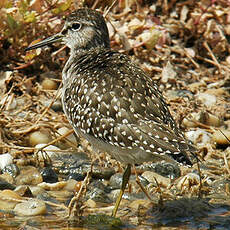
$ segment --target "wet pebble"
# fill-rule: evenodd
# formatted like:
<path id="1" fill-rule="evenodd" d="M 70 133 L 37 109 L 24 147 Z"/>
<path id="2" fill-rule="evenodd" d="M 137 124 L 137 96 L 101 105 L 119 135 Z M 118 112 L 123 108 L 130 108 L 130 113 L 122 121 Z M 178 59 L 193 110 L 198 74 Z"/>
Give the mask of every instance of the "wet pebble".
<path id="1" fill-rule="evenodd" d="M 57 130 L 57 131 L 60 135 L 64 135 L 68 133 L 69 131 L 70 133 L 70 129 L 69 129 L 66 127 L 62 127 Z M 73 133 L 71 134 L 65 138 L 72 142 L 76 144 L 78 144 L 77 140 L 76 139 L 76 138 Z"/>
<path id="2" fill-rule="evenodd" d="M 0 101 L 0 105 L 4 105 L 3 104 L 5 105 L 4 109 L 7 110 L 12 110 L 16 109 L 17 105 L 17 102 L 12 93 L 11 96 L 7 96 L 9 95 L 3 97 Z"/>
<path id="3" fill-rule="evenodd" d="M 35 167 L 31 166 L 26 166 L 28 167 L 22 168 L 20 173 L 16 178 L 16 184 L 19 185 L 36 185 L 42 182 L 42 177 L 39 171 Z"/>
<path id="4" fill-rule="evenodd" d="M 88 199 L 84 204 L 89 208 L 96 208 L 97 205 L 95 201 L 91 199 Z"/>
<path id="5" fill-rule="evenodd" d="M 185 98 L 189 98 L 190 99 L 194 97 L 193 93 L 191 91 L 187 90 L 168 90 L 166 94 L 166 97 L 170 99 L 170 100 L 174 100 L 181 97 Z"/>
<path id="6" fill-rule="evenodd" d="M 178 178 L 180 175 L 180 169 L 177 164 L 172 164 L 167 162 L 163 162 L 153 163 L 149 162 L 151 163 L 146 163 L 136 167 L 137 170 L 147 171 L 151 171 L 161 175 L 162 176 L 167 177 L 173 179 Z"/>
<path id="7" fill-rule="evenodd" d="M 109 183 L 112 189 L 119 189 L 121 187 L 122 181 L 122 173 L 117 173 L 112 176 L 111 177 Z"/>
<path id="8" fill-rule="evenodd" d="M 13 156 L 12 158 L 11 154 L 7 153 L 5 154 L 0 154 L 0 169 L 2 170 L 7 166 L 13 163 Z"/>
<path id="9" fill-rule="evenodd" d="M 70 173 L 67 178 L 67 180 L 73 179 L 74 180 L 79 181 L 83 181 L 86 175 L 85 174 L 75 173 Z"/>
<path id="10" fill-rule="evenodd" d="M 66 201 L 73 197 L 73 191 L 60 190 L 61 191 L 48 191 L 46 195 L 45 193 L 45 197 L 42 196 L 44 196 L 43 194 L 39 195 L 40 198 L 44 200 L 51 201 L 52 203 L 52 200 L 56 200 L 56 202 L 60 202 L 64 203 L 67 202 L 68 204 L 68 201 Z"/>
<path id="11" fill-rule="evenodd" d="M 230 131 L 228 130 L 215 130 L 212 136 L 212 138 L 215 143 L 219 145 L 230 145 Z"/>
<path id="12" fill-rule="evenodd" d="M 88 189 L 91 190 L 94 188 L 98 188 L 106 192 L 107 193 L 109 193 L 111 190 L 111 188 L 103 183 L 101 180 L 94 180 L 88 185 Z"/>
<path id="13" fill-rule="evenodd" d="M 70 179 L 65 182 L 67 182 L 64 188 L 66 191 L 74 191 L 76 188 L 78 181 L 77 181 L 73 179 Z"/>
<path id="14" fill-rule="evenodd" d="M 51 160 L 61 152 L 61 151 L 58 147 L 51 145 L 48 146 L 44 148 L 43 147 L 47 145 L 45 144 L 37 144 L 35 147 L 36 151 L 35 153 L 40 161 L 44 160 L 45 158 L 46 160 L 46 153 Z M 38 150 L 40 149 L 42 148 L 42 150 Z"/>
<path id="15" fill-rule="evenodd" d="M 43 80 L 41 84 L 43 89 L 48 90 L 55 90 L 59 87 L 58 86 L 57 82 L 52 79 L 47 78 Z"/>
<path id="16" fill-rule="evenodd" d="M 56 195 L 56 194 L 54 191 L 53 194 L 49 191 L 50 192 L 45 192 L 47 191 L 40 193 L 35 197 L 38 199 L 43 201 L 47 201 L 58 204 L 59 203 L 61 202 L 58 200 L 60 196 L 60 195 Z M 66 194 L 66 192 L 64 191 L 60 191 L 62 192 L 61 195 L 61 198 L 64 202 L 68 197 L 69 199 L 70 194 L 68 193 L 67 197 Z M 47 207 L 49 207 L 48 204 Z"/>
<path id="17" fill-rule="evenodd" d="M 198 81 L 200 82 L 195 82 L 188 85 L 188 88 L 193 92 L 200 90 L 202 87 L 206 87 L 206 83 L 203 81 Z"/>
<path id="18" fill-rule="evenodd" d="M 53 171 L 52 167 L 46 167 L 41 170 L 41 175 L 43 179 L 43 182 L 52 183 L 56 183 L 58 181 L 58 177 L 54 170 Z"/>
<path id="19" fill-rule="evenodd" d="M 32 200 L 25 201 L 16 205 L 14 209 L 14 212 L 19 216 L 29 216 L 44 215 L 46 212 L 46 206 L 44 202 L 40 200 L 36 199 L 30 199 Z"/>
<path id="20" fill-rule="evenodd" d="M 10 164 L 6 166 L 2 169 L 2 173 L 7 173 L 13 177 L 17 177 L 15 176 L 19 175 L 20 171 L 17 165 L 15 164 Z"/>
<path id="21" fill-rule="evenodd" d="M 82 152 L 73 152 L 71 153 L 66 153 L 60 154 L 56 157 L 55 158 L 57 159 L 52 158 L 53 162 L 53 165 L 56 165 L 58 168 L 60 174 L 68 175 L 73 173 L 77 173 L 85 175 L 91 168 L 91 163 L 89 158 L 86 153 Z"/>
<path id="22" fill-rule="evenodd" d="M 43 130 L 45 131 L 36 131 L 31 133 L 29 137 L 29 142 L 31 146 L 36 146 L 38 144 L 46 144 L 52 141 L 52 139 L 50 135 L 48 130 Z"/>
<path id="23" fill-rule="evenodd" d="M 154 172 L 149 171 L 145 171 L 142 175 L 143 177 L 151 183 L 157 184 L 156 183 L 156 179 L 159 185 L 160 184 L 161 186 L 168 187 L 166 186 L 170 185 L 170 179 L 162 176 Z"/>
<path id="24" fill-rule="evenodd" d="M 101 181 L 97 180 L 93 181 L 88 185 L 88 190 L 86 194 L 86 199 L 91 199 L 95 201 L 95 202 L 110 203 L 112 202 L 108 195 L 111 190 L 108 186 L 104 185 Z"/>
<path id="25" fill-rule="evenodd" d="M 224 88 L 217 88 L 213 89 L 209 89 L 204 92 L 206 93 L 217 96 L 221 96 L 226 94 L 226 89 Z"/>
<path id="26" fill-rule="evenodd" d="M 174 79 L 176 78 L 177 74 L 177 73 L 174 69 L 173 65 L 168 61 L 166 65 L 163 69 L 162 72 L 162 76 L 161 80 L 163 83 L 167 83 L 169 80 Z"/>
<path id="27" fill-rule="evenodd" d="M 122 173 L 117 173 L 112 176 L 111 177 L 109 181 L 109 186 L 110 184 L 111 189 L 120 189 L 121 187 L 123 175 Z M 129 181 L 129 183 L 135 183 L 136 179 L 136 176 L 135 175 L 131 175 Z"/>
<path id="28" fill-rule="evenodd" d="M 202 146 L 206 144 L 211 142 L 211 134 L 202 129 L 196 129 L 198 130 L 193 130 L 186 132 L 185 133 L 186 138 L 192 142 L 192 143 L 197 144 L 200 146 Z"/>
<path id="29" fill-rule="evenodd" d="M 40 187 L 46 190 L 60 190 L 64 188 L 67 184 L 67 182 L 65 181 L 62 181 L 54 183 L 49 183 L 43 182 L 37 185 Z"/>
<path id="30" fill-rule="evenodd" d="M 96 187 L 91 190 L 87 191 L 86 195 L 86 199 L 91 199 L 95 201 L 95 202 L 110 203 L 113 201 L 109 198 L 108 194 L 104 193 L 106 192 L 101 189 Z"/>
<path id="31" fill-rule="evenodd" d="M 150 204 L 151 206 L 151 201 L 149 200 L 143 199 L 140 199 L 133 201 L 128 205 L 132 211 L 137 211 L 139 210 L 141 206 L 147 208 L 149 208 Z"/>
<path id="32" fill-rule="evenodd" d="M 165 162 L 163 163 L 157 163 L 156 162 L 154 171 L 158 174 L 159 174 L 164 177 L 167 177 L 173 179 L 180 177 L 181 171 L 180 173 L 180 169 L 177 164 L 172 164 Z"/>
<path id="33" fill-rule="evenodd" d="M 200 181 L 200 176 L 198 174 L 194 173 L 188 173 L 188 174 L 181 178 L 177 184 L 177 188 L 180 190 L 187 190 L 191 188 L 192 186 L 199 185 Z"/>
<path id="34" fill-rule="evenodd" d="M 3 210 L 12 210 L 16 205 L 16 204 L 20 202 L 20 200 L 23 200 L 23 198 L 15 192 L 10 190 L 4 190 L 0 192 L 0 198 L 1 196 L 0 203 L 0 209 Z"/>
<path id="35" fill-rule="evenodd" d="M 213 106 L 215 105 L 217 100 L 215 95 L 213 95 L 206 93 L 198 93 L 196 96 L 196 98 L 202 102 L 202 103 L 208 107 Z"/>
<path id="36" fill-rule="evenodd" d="M 29 186 L 29 187 L 31 191 L 33 196 L 36 197 L 41 194 L 42 194 L 46 193 L 45 189 L 42 188 L 38 186 Z"/>
<path id="37" fill-rule="evenodd" d="M 101 166 L 94 164 L 92 175 L 92 177 L 98 179 L 102 179 L 109 180 L 110 178 L 115 172 L 114 168 L 101 167 Z"/>
<path id="38" fill-rule="evenodd" d="M 63 110 L 63 109 L 61 101 L 58 99 L 54 102 L 53 103 L 53 99 L 49 99 L 45 100 L 42 100 L 41 102 L 45 107 L 49 107 L 52 102 L 51 109 L 52 109 L 56 112 L 64 111 Z"/>
<path id="39" fill-rule="evenodd" d="M 15 188 L 16 187 L 12 184 L 1 178 L 0 179 L 0 190 L 6 190 L 4 189 L 14 190 Z"/>
<path id="40" fill-rule="evenodd" d="M 202 111 L 198 113 L 192 113 L 187 117 L 184 118 L 182 122 L 183 126 L 188 127 L 186 128 L 197 127 L 200 125 L 197 123 L 201 123 L 210 126 L 218 127 L 222 125 L 223 122 L 222 121 L 220 118 L 212 114 L 205 111 Z"/>
<path id="41" fill-rule="evenodd" d="M 199 116 L 198 121 L 202 123 L 207 125 L 212 126 L 218 127 L 221 126 L 222 122 L 221 119 L 216 116 L 205 111 L 203 111 L 199 113 Z"/>
<path id="42" fill-rule="evenodd" d="M 15 179 L 9 174 L 7 173 L 3 173 L 5 174 L 1 174 L 0 177 L 2 179 L 6 181 L 11 184 L 14 184 L 15 183 Z"/>
<path id="43" fill-rule="evenodd" d="M 32 191 L 31 191 L 29 186 L 25 185 L 21 185 L 17 186 L 17 187 L 14 191 L 18 193 L 21 197 L 33 197 Z"/>
<path id="44" fill-rule="evenodd" d="M 146 195 L 141 191 L 142 192 L 137 192 L 137 190 L 133 189 L 132 188 L 132 192 L 125 192 L 122 198 L 122 199 L 132 201 L 134 201 L 138 199 L 146 199 Z M 120 189 L 116 189 L 114 190 L 113 190 L 108 194 L 109 198 L 115 202 L 120 192 Z M 139 191 L 140 187 L 138 186 L 137 186 Z M 133 188 L 133 186 L 131 187 Z"/>
<path id="45" fill-rule="evenodd" d="M 197 113 L 190 113 L 192 114 L 188 114 L 190 115 L 186 117 L 182 120 L 182 125 L 187 128 L 191 128 L 199 126 L 198 125 L 196 122 L 199 120 L 198 115 Z"/>

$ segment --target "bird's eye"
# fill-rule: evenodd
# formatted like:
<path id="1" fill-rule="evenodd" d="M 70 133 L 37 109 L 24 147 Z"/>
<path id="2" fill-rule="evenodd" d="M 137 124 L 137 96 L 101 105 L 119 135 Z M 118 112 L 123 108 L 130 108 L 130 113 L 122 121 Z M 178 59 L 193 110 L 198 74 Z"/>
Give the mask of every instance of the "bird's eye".
<path id="1" fill-rule="evenodd" d="M 77 31 L 81 28 L 81 24 L 79 23 L 73 23 L 71 27 L 71 28 L 73 31 Z"/>

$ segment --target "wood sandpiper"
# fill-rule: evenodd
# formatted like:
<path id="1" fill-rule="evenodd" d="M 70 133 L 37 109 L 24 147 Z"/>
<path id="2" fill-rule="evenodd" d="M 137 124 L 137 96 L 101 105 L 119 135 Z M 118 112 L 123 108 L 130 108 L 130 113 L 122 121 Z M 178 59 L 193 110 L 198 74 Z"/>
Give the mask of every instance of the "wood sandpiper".
<path id="1" fill-rule="evenodd" d="M 127 165 L 123 178 L 121 189 L 112 214 L 115 217 L 123 194 L 131 173 L 131 165 L 152 161 L 167 161 L 176 162 L 187 165 L 192 165 L 191 156 L 196 149 L 186 141 L 171 115 L 162 95 L 159 91 L 157 86 L 153 81 L 138 65 L 133 63 L 127 56 L 118 52 L 111 50 L 108 29 L 102 15 L 98 12 L 91 9 L 83 8 L 74 12 L 67 18 L 62 31 L 34 45 L 29 46 L 26 50 L 42 47 L 55 42 L 60 41 L 70 48 L 70 56 L 62 72 L 63 89 L 62 100 L 64 111 L 69 121 L 76 133 L 86 139 L 97 149 L 107 153 L 117 160 Z"/>

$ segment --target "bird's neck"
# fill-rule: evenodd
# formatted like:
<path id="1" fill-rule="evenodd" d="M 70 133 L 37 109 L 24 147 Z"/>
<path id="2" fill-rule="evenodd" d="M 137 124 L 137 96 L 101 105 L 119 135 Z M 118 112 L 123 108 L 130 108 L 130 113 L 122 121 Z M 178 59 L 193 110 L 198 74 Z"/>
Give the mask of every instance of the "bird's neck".
<path id="1" fill-rule="evenodd" d="M 106 47 L 97 46 L 89 49 L 83 49 L 75 48 L 77 49 L 72 48 L 70 51 L 70 56 L 66 63 L 64 68 L 62 72 L 63 80 L 63 84 L 65 85 L 69 84 L 69 82 L 71 78 L 71 76 L 77 75 L 80 72 L 84 71 L 98 58 L 100 58 L 101 55 L 100 54 L 104 52 L 110 51 L 110 48 Z"/>

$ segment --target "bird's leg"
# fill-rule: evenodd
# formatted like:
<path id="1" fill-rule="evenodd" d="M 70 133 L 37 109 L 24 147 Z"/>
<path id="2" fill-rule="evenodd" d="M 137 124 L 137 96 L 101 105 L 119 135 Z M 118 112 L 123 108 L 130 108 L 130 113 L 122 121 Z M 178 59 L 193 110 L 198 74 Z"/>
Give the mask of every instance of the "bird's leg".
<path id="1" fill-rule="evenodd" d="M 134 165 L 134 170 L 136 177 L 136 182 L 140 187 L 143 192 L 144 192 L 147 197 L 151 202 L 152 203 L 153 203 L 152 199 L 145 188 L 144 187 L 141 183 L 136 170 L 135 166 Z"/>
<path id="2" fill-rule="evenodd" d="M 125 190 L 126 186 L 128 183 L 131 173 L 131 164 L 128 164 L 126 169 L 125 170 L 124 175 L 123 173 L 122 183 L 119 195 L 116 200 L 115 206 L 112 213 L 112 217 L 115 217 L 120 203 Z"/>

